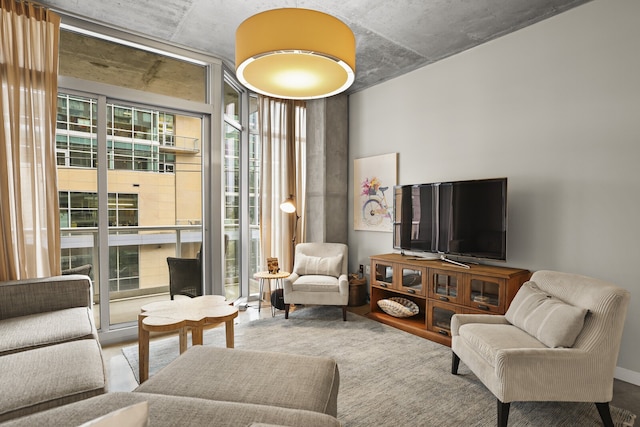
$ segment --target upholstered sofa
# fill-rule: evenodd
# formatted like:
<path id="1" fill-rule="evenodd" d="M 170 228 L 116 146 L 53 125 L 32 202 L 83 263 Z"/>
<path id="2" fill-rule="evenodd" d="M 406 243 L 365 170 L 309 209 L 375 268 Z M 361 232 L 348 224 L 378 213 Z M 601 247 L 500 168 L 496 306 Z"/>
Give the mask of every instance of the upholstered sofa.
<path id="1" fill-rule="evenodd" d="M 132 392 L 107 392 L 105 368 L 91 309 L 91 284 L 88 276 L 69 276 L 0 283 L 0 396 L 0 425 L 7 426 L 81 425 L 126 409 L 137 403 L 145 402 L 146 419 L 152 426 L 200 426 L 205 425 L 228 426 L 271 425 L 340 426 L 337 417 L 338 369 L 334 360 L 327 358 L 198 346 L 191 348 Z"/>
<path id="2" fill-rule="evenodd" d="M 108 391 L 102 352 L 93 318 L 91 281 L 87 275 L 66 275 L 50 278 L 0 282 L 0 396 L 0 422 L 6 420 L 99 395 Z"/>
<path id="3" fill-rule="evenodd" d="M 267 425 L 329 427 L 342 425 L 336 418 L 339 377 L 335 361 L 327 358 L 291 355 L 278 353 L 247 351 L 195 345 L 132 392 L 112 392 L 9 421 L 1 425 L 5 427 L 23 427 L 61 425 L 80 426 L 142 402 L 148 405 L 145 418 L 151 426 L 250 426 Z"/>

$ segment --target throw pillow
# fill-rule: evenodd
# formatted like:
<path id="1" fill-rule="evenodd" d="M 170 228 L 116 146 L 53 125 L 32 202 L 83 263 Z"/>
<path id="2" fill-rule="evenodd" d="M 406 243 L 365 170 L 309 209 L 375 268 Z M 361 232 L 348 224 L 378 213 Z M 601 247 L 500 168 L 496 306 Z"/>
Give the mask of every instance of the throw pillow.
<path id="1" fill-rule="evenodd" d="M 544 292 L 533 281 L 528 281 L 520 289 L 514 298 L 505 315 L 506 320 L 533 336 L 548 347 L 554 348 L 559 347 L 572 347 L 583 326 L 585 317 L 588 310 L 583 308 L 570 305 L 555 297 Z"/>
<path id="2" fill-rule="evenodd" d="M 341 276 L 342 268 L 343 256 L 342 254 L 330 257 L 318 257 L 301 254 L 296 254 L 294 269 L 294 273 L 301 275 L 323 275 L 337 277 Z"/>
<path id="3" fill-rule="evenodd" d="M 111 412 L 81 425 L 80 427 L 146 427 L 148 424 L 148 402 L 144 401 Z"/>

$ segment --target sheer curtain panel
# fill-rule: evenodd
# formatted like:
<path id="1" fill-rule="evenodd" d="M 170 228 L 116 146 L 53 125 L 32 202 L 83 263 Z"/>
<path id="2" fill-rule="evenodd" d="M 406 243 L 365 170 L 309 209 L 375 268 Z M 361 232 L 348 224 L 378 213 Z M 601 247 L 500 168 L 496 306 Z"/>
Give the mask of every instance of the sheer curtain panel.
<path id="1" fill-rule="evenodd" d="M 28 2 L 17 2 L 13 0 L 0 0 L 0 111 L 2 118 L 0 125 L 0 265 L 0 281 L 50 276 L 60 273 L 60 240 L 55 147 L 59 31 L 60 19 L 55 13 Z"/>
<path id="2" fill-rule="evenodd" d="M 260 240 L 262 257 L 261 266 L 266 266 L 265 257 L 277 257 L 282 270 L 293 271 L 293 251 L 292 238 L 296 235 L 296 244 L 304 241 L 305 220 L 306 130 L 306 103 L 302 101 L 271 98 L 259 95 L 259 120 L 260 138 L 262 149 L 260 187 Z M 297 213 L 291 214 L 280 211 L 280 204 L 292 194 Z M 300 216 L 296 231 L 296 215 Z"/>

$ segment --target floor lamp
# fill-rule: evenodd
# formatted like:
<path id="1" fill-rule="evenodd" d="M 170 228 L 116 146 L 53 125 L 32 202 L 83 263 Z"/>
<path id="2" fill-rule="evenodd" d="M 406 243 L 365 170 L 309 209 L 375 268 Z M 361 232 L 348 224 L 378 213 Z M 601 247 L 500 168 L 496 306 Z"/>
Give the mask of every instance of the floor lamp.
<path id="1" fill-rule="evenodd" d="M 288 198 L 283 201 L 280 205 L 280 209 L 286 213 L 291 213 L 295 214 L 295 222 L 292 241 L 292 252 L 291 256 L 292 256 L 291 270 L 292 272 L 295 260 L 295 249 L 297 234 L 297 230 L 298 222 L 300 218 L 296 211 L 296 207 L 293 200 L 293 195 L 290 194 Z"/>

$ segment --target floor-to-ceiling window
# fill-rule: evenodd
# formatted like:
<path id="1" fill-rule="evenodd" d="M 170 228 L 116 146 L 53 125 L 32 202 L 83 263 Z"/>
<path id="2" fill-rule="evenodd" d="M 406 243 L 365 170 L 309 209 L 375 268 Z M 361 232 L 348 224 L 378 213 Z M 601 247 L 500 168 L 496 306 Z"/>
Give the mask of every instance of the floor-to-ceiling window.
<path id="1" fill-rule="evenodd" d="M 106 148 L 106 198 L 107 214 L 104 226 L 108 228 L 108 282 L 111 324 L 136 320 L 136 310 L 122 311 L 119 307 L 130 306 L 133 297 L 164 298 L 168 289 L 167 256 L 195 257 L 202 244 L 202 165 L 200 142 L 202 131 L 202 118 L 116 103 L 106 103 Z M 100 254 L 97 237 L 101 228 L 99 194 L 97 188 L 98 154 L 102 148 L 98 145 L 95 100 L 61 93 L 59 97 L 57 143 L 60 213 L 63 247 L 60 263 L 67 268 L 88 264 L 96 265 Z M 99 285 L 96 289 L 97 303 L 103 302 Z M 94 280 L 98 283 L 100 276 L 93 274 Z"/>
<path id="2" fill-rule="evenodd" d="M 175 49 L 166 55 L 137 46 L 126 45 L 102 39 L 99 34 L 67 28 L 61 34 L 57 148 L 62 246 L 61 261 L 63 268 L 91 264 L 98 323 L 102 331 L 115 331 L 122 325 L 133 326 L 142 305 L 147 302 L 168 299 L 169 278 L 166 257 L 195 257 L 204 248 L 204 205 L 220 206 L 221 193 L 204 196 L 203 187 L 206 178 L 221 171 L 205 169 L 203 165 L 216 163 L 204 158 L 220 148 L 211 116 L 220 108 L 215 106 L 206 83 L 216 76 L 221 80 L 221 63 L 199 57 L 191 62 L 188 57 L 176 58 Z M 211 274 L 209 281 L 220 283 L 222 275 Z M 213 214 L 208 219 L 220 223 L 220 217 Z M 209 257 L 202 257 L 205 264 L 215 262 Z"/>
<path id="3" fill-rule="evenodd" d="M 242 232 L 240 228 L 241 222 L 241 172 L 242 134 L 241 115 L 242 111 L 241 92 L 228 81 L 224 81 L 224 101 L 223 110 L 224 114 L 223 159 L 224 211 L 225 255 L 225 296 L 233 298 L 240 296 L 241 248 L 241 240 Z"/>
<path id="4" fill-rule="evenodd" d="M 259 294 L 259 282 L 253 279 L 254 274 L 261 270 L 261 260 L 262 258 L 260 240 L 260 180 L 261 146 L 259 137 L 258 118 L 258 102 L 256 94 L 252 94 L 249 98 L 249 115 L 248 120 L 249 124 L 248 147 L 248 187 L 247 191 L 248 199 L 248 217 L 249 239 L 248 251 L 249 263 L 249 295 L 255 295 Z"/>
<path id="5" fill-rule="evenodd" d="M 257 100 L 255 96 L 250 96 L 243 92 L 229 75 L 224 84 L 224 136 L 223 140 L 224 154 L 223 181 L 224 193 L 225 273 L 225 294 L 227 298 L 246 297 L 258 293 L 258 287 L 253 275 L 258 271 L 260 262 L 259 228 L 260 148 L 257 121 Z M 249 126 L 242 126 L 244 114 L 248 119 Z"/>

